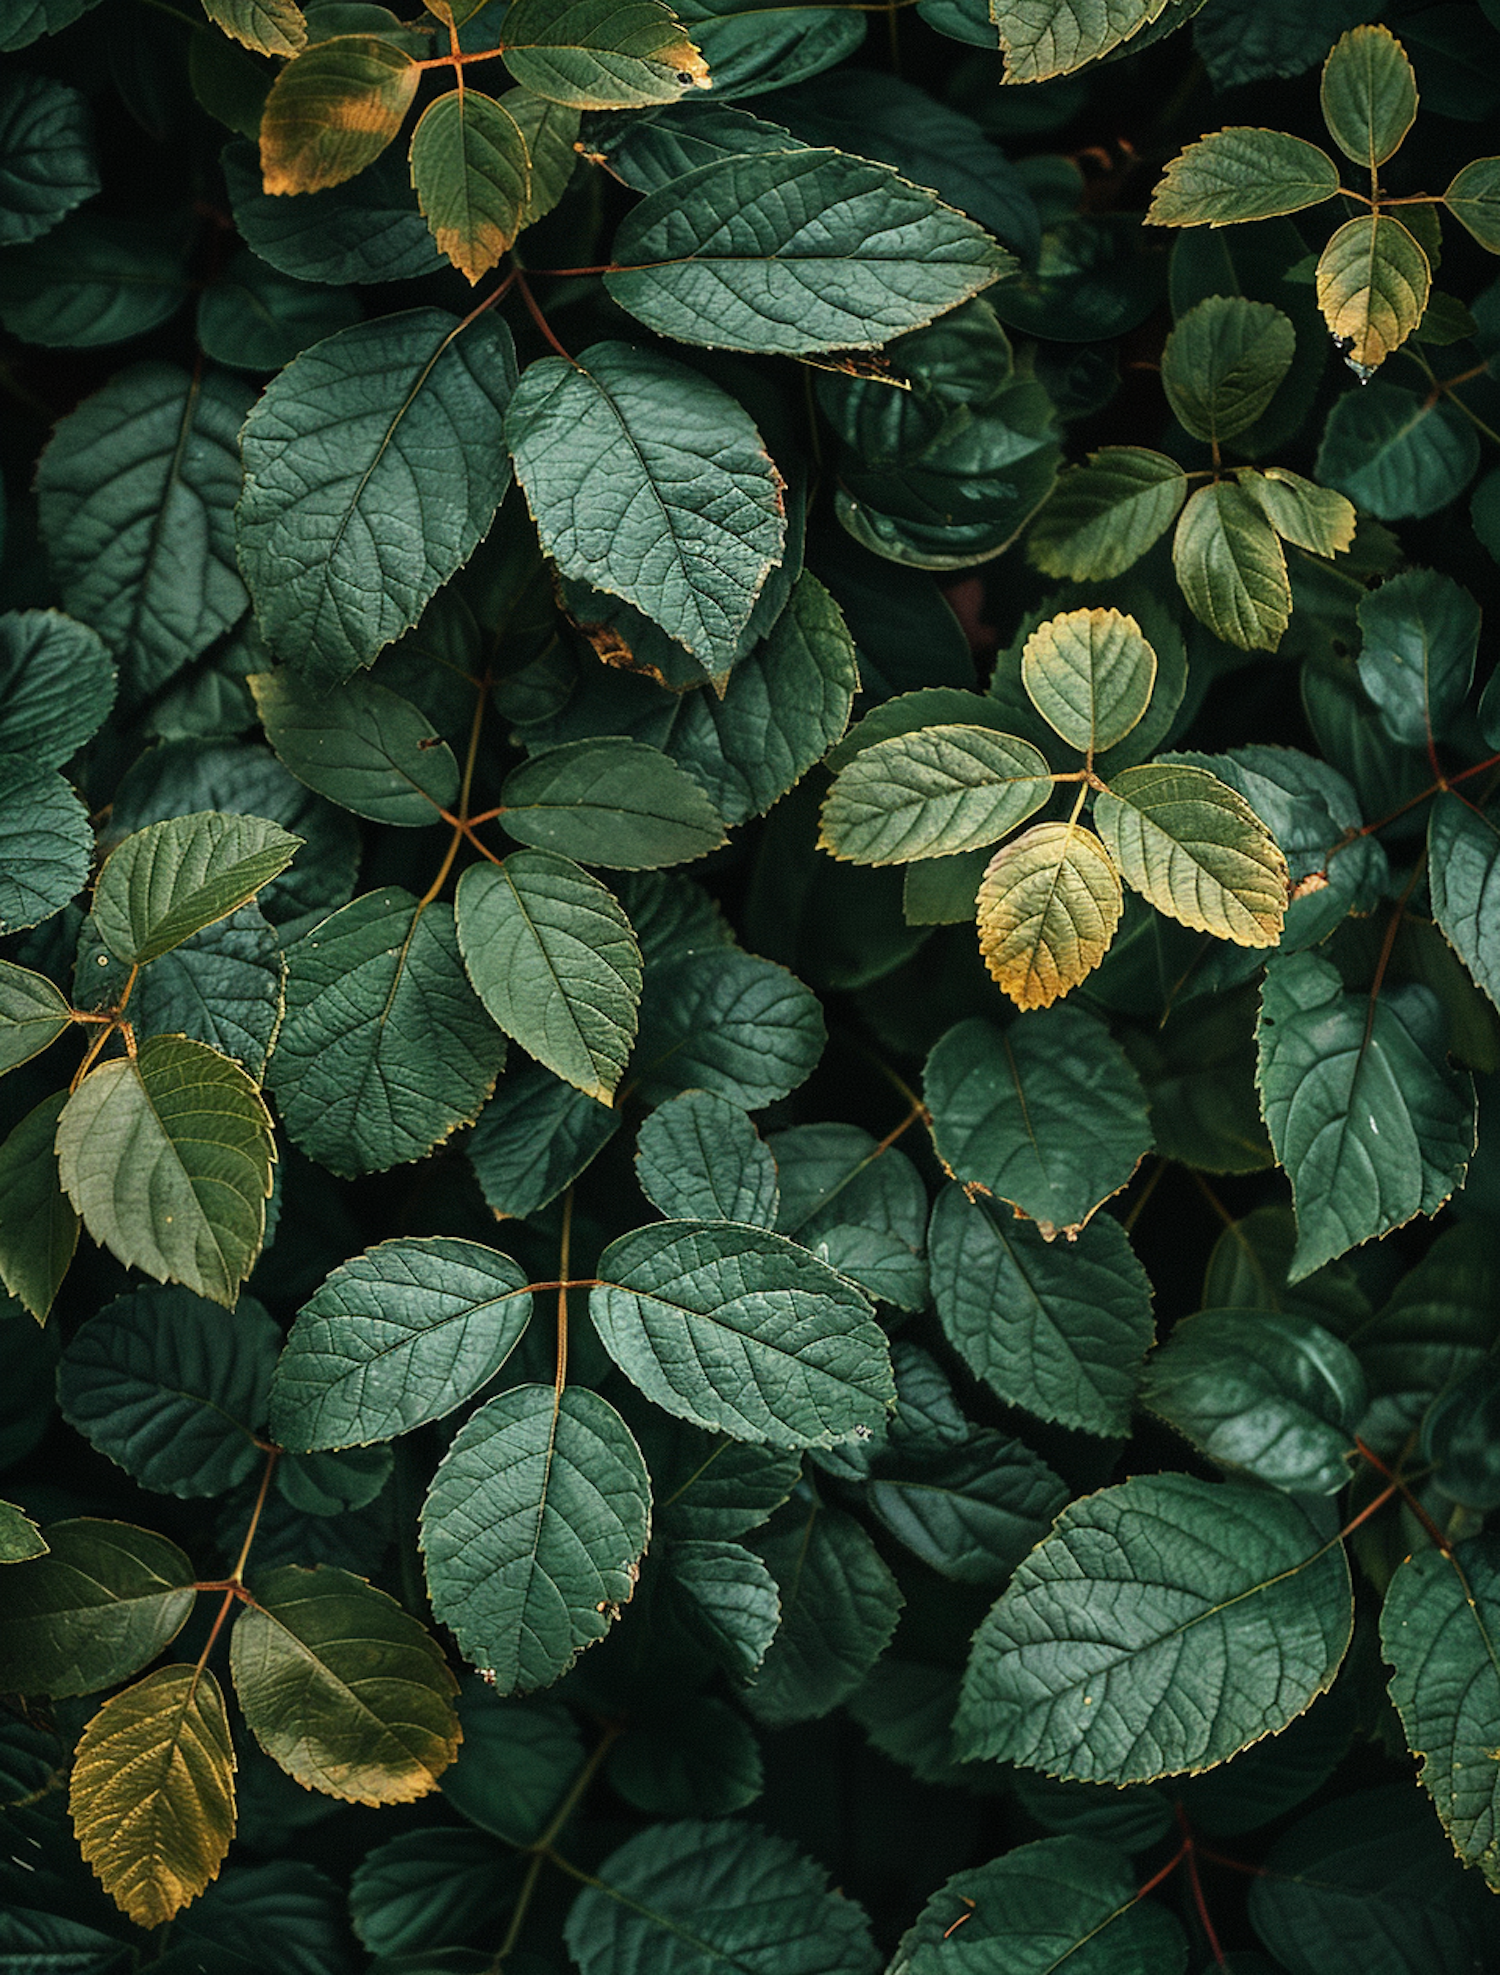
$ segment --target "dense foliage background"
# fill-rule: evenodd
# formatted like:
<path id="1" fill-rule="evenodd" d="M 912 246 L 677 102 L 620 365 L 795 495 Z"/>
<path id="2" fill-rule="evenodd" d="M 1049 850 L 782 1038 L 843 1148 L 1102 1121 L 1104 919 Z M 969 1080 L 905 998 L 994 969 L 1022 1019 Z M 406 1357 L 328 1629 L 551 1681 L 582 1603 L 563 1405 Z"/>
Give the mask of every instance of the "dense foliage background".
<path id="1" fill-rule="evenodd" d="M 1434 1975 L 1500 1966 L 1500 1434 L 1495 1092 L 1500 1071 L 1500 690 L 1481 633 L 1500 558 L 1499 6 L 1295 0 L 928 0 L 871 8 L 705 0 L 427 0 L 426 11 L 317 0 L 9 0 L 0 9 L 0 459 L 0 1246 L 6 1375 L 0 1391 L 0 1967 L 151 1968 L 826 1975 L 1205 1970 Z"/>

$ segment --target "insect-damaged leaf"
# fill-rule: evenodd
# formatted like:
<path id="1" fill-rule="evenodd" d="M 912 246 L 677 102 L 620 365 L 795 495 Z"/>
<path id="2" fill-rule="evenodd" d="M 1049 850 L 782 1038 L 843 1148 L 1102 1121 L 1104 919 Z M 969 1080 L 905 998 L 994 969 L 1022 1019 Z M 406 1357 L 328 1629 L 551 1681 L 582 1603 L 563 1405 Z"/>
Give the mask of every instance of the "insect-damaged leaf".
<path id="1" fill-rule="evenodd" d="M 415 96 L 422 70 L 407 51 L 376 35 L 354 34 L 332 37 L 299 54 L 280 71 L 267 98 L 260 126 L 260 153 L 264 189 L 267 194 L 306 194 L 335 187 L 371 165 L 396 135 Z"/>
<path id="2" fill-rule="evenodd" d="M 177 1665 L 160 1668 L 113 1698 L 91 1719 L 79 1743 L 69 1788 L 69 1806 L 80 1849 L 117 1905 L 141 1928 L 159 1927 L 194 1899 L 217 1874 L 233 1835 L 235 1822 L 234 1773 L 236 1765 L 223 1698 L 214 1675 L 205 1667 Z"/>
<path id="3" fill-rule="evenodd" d="M 430 1792 L 456 1752 L 461 1735 L 453 1704 L 458 1685 L 433 1637 L 393 1599 L 345 1570 L 284 1565 L 253 1575 L 249 1584 L 255 1602 L 241 1609 L 230 1636 L 230 1661 L 234 1687 L 247 1721 L 264 1750 L 304 1786 L 350 1802 L 371 1805 L 410 1802 Z"/>
<path id="4" fill-rule="evenodd" d="M 748 413 L 720 387 L 669 357 L 622 343 L 593 344 L 574 364 L 548 357 L 529 365 L 506 415 L 506 435 L 544 548 L 565 572 L 632 603 L 692 652 L 709 674 L 729 669 L 765 579 L 782 558 L 786 533 L 781 479 Z"/>
<path id="5" fill-rule="evenodd" d="M 302 841 L 264 818 L 207 811 L 156 823 L 127 837 L 107 858 L 95 889 L 92 917 L 99 935 L 117 959 L 142 967 L 245 904 L 288 865 Z"/>
<path id="6" fill-rule="evenodd" d="M 862 864 L 888 864 L 959 852 L 991 844 L 1044 803 L 1053 787 L 1047 761 L 1029 741 L 980 726 L 941 725 L 897 735 L 860 750 L 839 773 L 822 809 L 820 844 L 838 857 Z"/>
<path id="7" fill-rule="evenodd" d="M 887 1345 L 862 1292 L 795 1242 L 768 1231 L 730 1223 L 672 1221 L 640 1228 L 609 1245 L 598 1263 L 599 1286 L 590 1293 L 590 1315 L 609 1354 L 650 1399 L 674 1415 L 743 1440 L 789 1447 L 830 1446 L 879 1424 L 894 1393 Z"/>
<path id="8" fill-rule="evenodd" d="M 422 309 L 359 324 L 305 351 L 275 377 L 254 407 L 242 437 L 246 486 L 237 514 L 238 557 L 270 647 L 324 688 L 344 680 L 418 620 L 428 602 L 483 538 L 511 479 L 502 418 L 518 375 L 510 333 L 489 313 L 466 325 L 437 309 Z"/>
<path id="9" fill-rule="evenodd" d="M 663 335 L 704 346 L 784 354 L 875 347 L 952 309 L 1016 266 L 1013 258 L 976 224 L 888 168 L 832 149 L 793 149 L 775 153 L 727 158 L 694 168 L 650 195 L 630 213 L 617 235 L 606 287 L 623 308 Z"/>
<path id="10" fill-rule="evenodd" d="M 531 162 L 525 135 L 507 106 L 475 89 L 466 87 L 436 99 L 423 113 L 413 134 L 410 157 L 412 181 L 437 245 L 472 283 L 498 263 L 526 222 L 531 192 Z"/>
<path id="11" fill-rule="evenodd" d="M 677 101 L 688 88 L 710 88 L 708 65 L 670 8 L 658 0 L 515 0 L 503 19 L 504 61 L 517 81 L 542 97 L 580 109 L 631 108 Z"/>
<path id="12" fill-rule="evenodd" d="M 1331 1685 L 1351 1636 L 1353 1610 L 1348 1563 L 1339 1541 L 1322 1542 L 1304 1510 L 1290 1499 L 1236 1484 L 1215 1485 L 1179 1473 L 1137 1477 L 1074 1503 L 1020 1568 L 976 1635 L 954 1730 L 962 1754 L 1012 1760 L 1060 1776 L 1120 1784 L 1208 1767 L 1284 1727 Z"/>
<path id="13" fill-rule="evenodd" d="M 604 1637 L 620 1607 L 629 1601 L 650 1531 L 650 1482 L 639 1448 L 620 1415 L 593 1391 L 571 1384 L 559 1395 L 551 1386 L 525 1385 L 502 1394 L 471 1416 L 454 1440 L 436 1474 L 422 1511 L 421 1538 L 434 1614 L 452 1629 L 467 1657 L 487 1670 L 501 1694 L 549 1685 L 591 1644 Z"/>

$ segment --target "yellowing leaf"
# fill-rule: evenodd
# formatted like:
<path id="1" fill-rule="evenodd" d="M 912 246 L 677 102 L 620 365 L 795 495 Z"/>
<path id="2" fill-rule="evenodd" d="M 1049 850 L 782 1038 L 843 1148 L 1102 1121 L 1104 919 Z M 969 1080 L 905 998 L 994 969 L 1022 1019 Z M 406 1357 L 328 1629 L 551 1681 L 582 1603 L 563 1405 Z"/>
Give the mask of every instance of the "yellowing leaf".
<path id="1" fill-rule="evenodd" d="M 1028 542 L 1028 554 L 1033 563 L 1049 575 L 1084 581 L 1118 575 L 1138 560 L 1176 518 L 1186 496 L 1188 483 L 1181 465 L 1163 455 L 1141 448 L 1112 446 L 1090 456 L 1088 464 L 1063 472 L 1033 525 Z"/>
<path id="2" fill-rule="evenodd" d="M 1093 832 L 1076 824 L 1055 822 L 1036 825 L 1000 849 L 987 867 L 978 895 L 977 918 L 981 953 L 993 978 L 1022 1010 L 1048 1006 L 1078 984 L 1098 965 L 1115 934 L 1123 907 L 1121 880 L 1104 846 Z"/>
<path id="3" fill-rule="evenodd" d="M 1380 25 L 1358 25 L 1344 34 L 1326 58 L 1319 91 L 1327 128 L 1345 154 L 1373 173 L 1397 150 L 1415 119 L 1418 101 L 1415 74 L 1405 52 L 1390 30 Z"/>
<path id="4" fill-rule="evenodd" d="M 1223 481 L 1198 489 L 1185 506 L 1174 535 L 1173 558 L 1177 578 L 1192 611 L 1221 639 L 1240 648 L 1276 650 L 1291 616 L 1291 590 L 1281 543 L 1269 520 L 1234 481 Z"/>
<path id="5" fill-rule="evenodd" d="M 1427 305 L 1431 276 L 1427 255 L 1403 223 L 1384 214 L 1371 214 L 1347 221 L 1331 238 L 1319 259 L 1316 276 L 1318 304 L 1336 341 L 1349 343 L 1346 360 L 1365 375 L 1377 368 L 1418 326 Z"/>
<path id="6" fill-rule="evenodd" d="M 1336 162 L 1321 148 L 1289 134 L 1250 127 L 1229 127 L 1188 146 L 1164 171 L 1147 215 L 1147 223 L 1160 226 L 1207 225 L 1214 227 L 1293 213 L 1335 196 L 1340 182 Z"/>
<path id="7" fill-rule="evenodd" d="M 307 24 L 301 8 L 294 0 L 203 0 L 204 11 L 218 27 L 248 48 L 267 55 L 292 56 L 301 51 L 307 44 Z"/>
<path id="8" fill-rule="evenodd" d="M 1087 755 L 1113 747 L 1138 724 L 1150 701 L 1156 675 L 1156 654 L 1134 618 L 1113 609 L 1086 609 L 1064 613 L 1046 621 L 1027 639 L 1022 656 L 1022 679 L 1027 694 L 1049 725 L 1068 743 Z"/>
<path id="9" fill-rule="evenodd" d="M 233 1835 L 235 1759 L 222 1695 L 212 1672 L 192 1665 L 162 1666 L 104 1704 L 83 1733 L 71 1779 L 70 1809 L 82 1853 L 118 1906 L 141 1928 L 159 1927 L 199 1895 L 217 1874 Z"/>
<path id="10" fill-rule="evenodd" d="M 627 108 L 678 101 L 686 89 L 711 87 L 707 62 L 670 9 L 659 0 L 515 0 L 503 20 L 504 58 L 515 80 L 545 98 L 582 109 Z"/>
<path id="11" fill-rule="evenodd" d="M 1104 845 L 1126 881 L 1161 911 L 1187 925 L 1247 947 L 1274 946 L 1279 943 L 1288 890 L 1287 868 L 1283 854 L 1263 822 L 1245 799 L 1208 771 L 1185 764 L 1151 763 L 1123 771 L 1097 799 L 1093 817 Z"/>
<path id="12" fill-rule="evenodd" d="M 1353 543 L 1358 518 L 1353 504 L 1341 494 L 1319 486 L 1284 468 L 1242 469 L 1236 476 L 1239 485 L 1270 523 L 1281 538 L 1320 556 L 1329 557 L 1347 551 Z"/>
<path id="13" fill-rule="evenodd" d="M 513 243 L 524 222 L 531 198 L 531 166 L 525 135 L 503 104 L 471 87 L 439 97 L 423 113 L 413 134 L 410 156 L 412 182 L 439 249 L 473 282 L 494 266 Z"/>
<path id="14" fill-rule="evenodd" d="M 271 87 L 261 121 L 260 148 L 264 191 L 269 194 L 312 192 L 335 186 L 357 175 L 376 159 L 397 134 L 414 97 L 421 71 L 412 57 L 393 44 L 371 35 L 348 35 L 317 44 L 287 64 Z"/>
<path id="15" fill-rule="evenodd" d="M 1009 83 L 1037 81 L 1069 73 L 1133 38 L 1165 12 L 1168 0 L 1009 0 L 995 16 L 1006 61 L 1004 80 Z"/>

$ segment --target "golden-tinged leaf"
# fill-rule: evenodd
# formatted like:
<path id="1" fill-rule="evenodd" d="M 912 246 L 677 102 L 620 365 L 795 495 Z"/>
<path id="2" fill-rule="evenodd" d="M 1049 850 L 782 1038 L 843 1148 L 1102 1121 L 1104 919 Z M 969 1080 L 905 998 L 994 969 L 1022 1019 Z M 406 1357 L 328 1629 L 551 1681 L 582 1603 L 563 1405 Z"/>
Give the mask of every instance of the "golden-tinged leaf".
<path id="1" fill-rule="evenodd" d="M 1427 304 L 1431 275 L 1426 253 L 1410 231 L 1399 221 L 1384 213 L 1352 218 L 1331 237 L 1317 264 L 1318 304 L 1335 340 L 1349 343 L 1346 360 L 1364 376 L 1371 373 L 1417 328 Z"/>
<path id="2" fill-rule="evenodd" d="M 289 62 L 273 84 L 261 119 L 260 148 L 264 190 L 268 195 L 320 191 L 347 181 L 372 164 L 399 131 L 416 92 L 421 70 L 411 56 L 391 43 L 370 35 L 347 35 L 319 43 Z"/>
<path id="3" fill-rule="evenodd" d="M 122 1912 L 143 1929 L 161 1926 L 201 1893 L 217 1875 L 235 1830 L 234 1755 L 222 1694 L 211 1672 L 188 1664 L 160 1667 L 104 1704 L 89 1723 L 79 1744 L 70 1787 L 70 1810 L 82 1853 Z"/>
<path id="4" fill-rule="evenodd" d="M 1259 815 L 1238 792 L 1207 771 L 1193 765 L 1156 762 L 1124 770 L 1097 798 L 1093 817 L 1104 846 L 1126 881 L 1162 912 L 1192 928 L 1249 948 L 1272 947 L 1280 942 L 1288 891 L 1288 873 L 1284 855 Z"/>
<path id="5" fill-rule="evenodd" d="M 1048 1006 L 1080 983 L 1100 962 L 1113 939 L 1124 904 L 1120 877 L 1098 836 L 1075 822 L 1038 824 L 1001 848 L 988 865 L 978 893 L 977 914 L 981 953 L 993 978 L 1022 1010 Z"/>
<path id="6" fill-rule="evenodd" d="M 291 56 L 301 51 L 307 43 L 306 19 L 296 0 L 203 0 L 204 11 L 210 19 L 228 35 L 254 51 L 273 56 Z"/>
<path id="7" fill-rule="evenodd" d="M 495 266 L 514 241 L 525 220 L 531 199 L 531 165 L 525 134 L 504 105 L 474 88 L 447 93 L 429 105 L 417 123 L 410 149 L 411 179 L 438 247 L 472 283 Z"/>

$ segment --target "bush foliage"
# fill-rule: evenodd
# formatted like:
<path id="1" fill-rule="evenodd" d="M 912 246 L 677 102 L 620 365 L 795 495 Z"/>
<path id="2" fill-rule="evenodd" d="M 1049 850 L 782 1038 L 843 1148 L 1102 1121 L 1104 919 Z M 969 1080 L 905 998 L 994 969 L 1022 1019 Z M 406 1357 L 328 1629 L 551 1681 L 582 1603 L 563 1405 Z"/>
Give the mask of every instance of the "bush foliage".
<path id="1" fill-rule="evenodd" d="M 1225 0 L 892 0 L 889 6 L 666 0 L 314 0 L 12 0 L 0 10 L 0 380 L 6 395 L 0 645 L 0 1272 L 6 1291 L 0 1568 L 0 1964 L 9 1969 L 539 1974 L 941 1975 L 944 1970 L 1444 1975 L 1500 1963 L 1500 1260 L 1500 689 L 1480 636 L 1500 582 L 1500 157 L 1500 6 Z"/>

